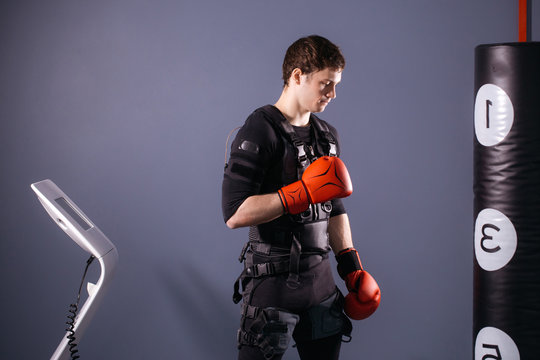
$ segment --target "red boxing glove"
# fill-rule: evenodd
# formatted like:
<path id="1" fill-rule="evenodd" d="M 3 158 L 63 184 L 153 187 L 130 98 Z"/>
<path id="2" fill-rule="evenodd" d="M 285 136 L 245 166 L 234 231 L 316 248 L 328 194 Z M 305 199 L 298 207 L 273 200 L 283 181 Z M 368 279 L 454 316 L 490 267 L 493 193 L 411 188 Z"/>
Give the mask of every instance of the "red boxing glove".
<path id="1" fill-rule="evenodd" d="M 341 198 L 349 196 L 352 192 L 352 183 L 347 169 L 342 161 L 336 157 L 325 156 L 318 159 L 308 166 L 304 172 L 301 179 L 295 182 L 281 188 L 278 192 L 286 213 L 297 214 L 304 212 L 308 208 L 310 204 L 322 203 L 337 198 Z"/>
<path id="2" fill-rule="evenodd" d="M 340 252 L 336 257 L 338 264 L 338 272 L 345 281 L 349 293 L 345 298 L 344 310 L 347 316 L 355 320 L 361 320 L 367 318 L 375 312 L 379 305 L 381 296 L 379 286 L 372 276 L 368 272 L 363 270 L 357 251 L 353 248 L 348 248 Z"/>

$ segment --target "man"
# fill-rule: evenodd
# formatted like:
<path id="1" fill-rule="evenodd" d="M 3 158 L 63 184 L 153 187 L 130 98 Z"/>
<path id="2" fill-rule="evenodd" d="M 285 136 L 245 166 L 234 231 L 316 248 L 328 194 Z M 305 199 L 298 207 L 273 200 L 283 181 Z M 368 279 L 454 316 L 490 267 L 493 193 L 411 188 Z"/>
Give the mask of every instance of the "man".
<path id="1" fill-rule="evenodd" d="M 257 109 L 250 115 L 232 143 L 230 160 L 225 169 L 222 193 L 222 205 L 225 222 L 229 228 L 249 227 L 249 239 L 239 259 L 245 262 L 244 270 L 235 284 L 234 302 L 239 302 L 243 298 L 241 324 L 238 334 L 239 360 L 281 359 L 292 337 L 301 359 L 338 359 L 342 337 L 349 338 L 352 328 L 350 322 L 343 312 L 353 319 L 362 319 L 372 314 L 379 305 L 380 292 L 376 282 L 362 267 L 353 243 L 348 217 L 341 199 L 352 193 L 352 186 L 346 167 L 339 158 L 339 144 L 336 129 L 312 114 L 323 111 L 336 95 L 336 87 L 340 82 L 345 61 L 338 47 L 323 37 L 314 35 L 297 40 L 288 48 L 283 64 L 284 85 L 281 96 L 275 104 Z M 344 299 L 333 281 L 328 253 L 331 249 L 336 254 L 339 275 L 345 280 L 349 293 Z"/>

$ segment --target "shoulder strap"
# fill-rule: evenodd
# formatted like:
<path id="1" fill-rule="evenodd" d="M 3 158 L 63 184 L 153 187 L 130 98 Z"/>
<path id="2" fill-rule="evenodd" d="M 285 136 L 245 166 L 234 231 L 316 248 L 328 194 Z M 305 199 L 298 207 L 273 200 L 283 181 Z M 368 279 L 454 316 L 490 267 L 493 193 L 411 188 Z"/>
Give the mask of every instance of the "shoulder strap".
<path id="1" fill-rule="evenodd" d="M 292 126 L 285 118 L 281 113 L 281 112 L 271 105 L 267 105 L 260 108 L 269 115 L 268 118 L 280 131 L 290 143 L 292 143 L 295 149 L 297 157 L 300 173 L 302 173 L 309 164 L 309 161 L 305 151 L 304 144 L 300 139 L 294 130 Z"/>
<path id="2" fill-rule="evenodd" d="M 322 136 L 328 147 L 327 151 L 330 156 L 337 156 L 337 143 L 335 138 L 330 131 L 328 126 L 326 122 L 320 119 L 316 116 L 312 114 L 311 120 L 317 132 Z"/>

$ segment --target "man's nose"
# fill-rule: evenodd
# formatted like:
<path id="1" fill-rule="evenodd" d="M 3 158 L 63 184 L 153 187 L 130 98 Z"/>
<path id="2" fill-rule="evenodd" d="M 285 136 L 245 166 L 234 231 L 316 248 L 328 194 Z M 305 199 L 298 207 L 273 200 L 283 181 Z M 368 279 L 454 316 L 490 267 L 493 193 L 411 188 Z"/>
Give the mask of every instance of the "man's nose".
<path id="1" fill-rule="evenodd" d="M 331 99 L 332 99 L 336 98 L 337 94 L 336 93 L 336 87 L 337 86 L 333 85 L 329 88 L 329 90 L 326 94 L 327 97 Z"/>

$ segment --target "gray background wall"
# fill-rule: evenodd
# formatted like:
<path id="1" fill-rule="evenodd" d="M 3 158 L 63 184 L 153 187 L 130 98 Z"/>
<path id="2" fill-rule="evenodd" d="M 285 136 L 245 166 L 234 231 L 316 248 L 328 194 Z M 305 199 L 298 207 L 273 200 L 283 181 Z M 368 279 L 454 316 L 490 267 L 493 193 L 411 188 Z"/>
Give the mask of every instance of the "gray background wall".
<path id="1" fill-rule="evenodd" d="M 4 359 L 41 359 L 50 357 L 63 335 L 68 304 L 74 300 L 87 255 L 50 220 L 28 185 L 48 177 L 57 183 L 116 244 L 121 260 L 114 282 L 80 346 L 82 359 L 234 359 L 239 308 L 231 302 L 232 284 L 242 267 L 235 259 L 246 238 L 246 230 L 228 230 L 221 219 L 220 194 L 226 135 L 256 107 L 276 101 L 281 89 L 280 66 L 286 47 L 300 36 L 319 33 L 340 45 L 348 62 L 336 99 L 322 115 L 340 130 L 344 159 L 352 176 L 355 192 L 346 202 L 356 243 L 365 265 L 381 285 L 383 297 L 379 311 L 367 320 L 355 323 L 352 343 L 343 346 L 343 359 L 470 359 L 472 351 L 472 129 L 474 47 L 479 44 L 517 41 L 517 1 L 490 0 L 460 1 L 261 1 L 140 1 L 3 1 L 0 6 L 0 147 L 1 165 L 0 278 L 1 352 Z M 540 19 L 540 7 L 534 2 L 532 19 Z M 533 26 L 533 40 L 539 40 L 538 21 Z M 297 358 L 295 350 L 289 350 L 286 359 Z M 89 279 L 98 277 L 97 264 Z"/>

